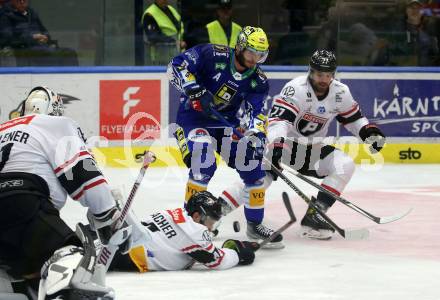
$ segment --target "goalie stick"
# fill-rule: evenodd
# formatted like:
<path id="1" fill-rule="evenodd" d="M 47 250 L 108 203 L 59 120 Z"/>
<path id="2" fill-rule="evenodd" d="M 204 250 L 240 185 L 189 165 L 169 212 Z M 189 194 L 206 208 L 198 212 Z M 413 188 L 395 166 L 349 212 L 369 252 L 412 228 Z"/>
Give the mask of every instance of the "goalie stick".
<path id="1" fill-rule="evenodd" d="M 378 217 L 361 208 L 353 203 L 343 198 L 328 190 L 301 174 L 293 170 L 288 166 L 282 163 L 281 163 L 283 167 L 288 173 L 292 174 L 297 177 L 316 188 L 320 191 L 325 193 L 329 195 L 338 201 L 362 215 L 368 218 L 378 224 L 383 224 L 393 222 L 398 220 L 404 217 L 409 214 L 413 210 L 411 208 L 403 213 L 391 216 L 383 217 Z"/>
<path id="2" fill-rule="evenodd" d="M 150 151 L 146 151 L 143 160 L 142 166 L 130 192 L 130 193 L 122 209 L 121 214 L 116 223 L 115 228 L 118 229 L 122 226 L 129 211 L 138 188 L 142 181 L 145 173 L 150 164 L 156 160 L 154 153 Z M 105 266 L 105 270 L 108 270 L 111 262 L 115 254 L 118 249 L 118 246 L 109 244 L 103 247 L 99 253 L 97 263 Z"/>
<path id="3" fill-rule="evenodd" d="M 290 218 L 290 220 L 273 233 L 267 238 L 257 245 L 258 245 L 256 251 L 268 243 L 269 243 L 280 234 L 288 228 L 294 223 L 295 223 L 297 219 L 296 218 L 293 211 L 290 200 L 287 193 L 283 191 L 282 195 L 283 201 Z"/>
<path id="4" fill-rule="evenodd" d="M 341 236 L 348 240 L 355 240 L 364 239 L 368 237 L 369 233 L 368 229 L 364 228 L 358 229 L 342 229 L 335 223 L 318 207 L 294 184 L 279 170 L 273 165 L 271 161 L 264 157 L 262 158 L 269 163 L 273 171 L 291 188 L 308 204 L 316 210 L 330 226 L 334 228 Z M 228 127 L 232 128 L 234 134 L 241 138 L 245 136 L 240 132 L 227 120 L 217 111 L 212 107 L 210 112 Z"/>

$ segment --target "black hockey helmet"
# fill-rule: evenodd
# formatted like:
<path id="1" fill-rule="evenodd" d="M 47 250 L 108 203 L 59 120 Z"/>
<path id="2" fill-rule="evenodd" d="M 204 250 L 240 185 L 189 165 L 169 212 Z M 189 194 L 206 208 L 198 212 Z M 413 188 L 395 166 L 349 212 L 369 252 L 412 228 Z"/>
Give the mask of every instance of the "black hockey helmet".
<path id="1" fill-rule="evenodd" d="M 309 64 L 311 69 L 322 72 L 335 72 L 337 67 L 336 60 L 336 58 L 333 52 L 328 50 L 322 49 L 317 49 L 319 50 L 315 50 L 310 59 L 310 63 Z"/>
<path id="2" fill-rule="evenodd" d="M 210 218 L 216 221 L 220 219 L 222 215 L 221 210 L 221 205 L 216 197 L 213 196 L 210 192 L 206 191 L 200 191 L 191 196 L 186 205 L 186 210 L 191 217 L 194 212 L 198 212 L 201 216 L 203 224 L 207 217 L 211 217 Z"/>

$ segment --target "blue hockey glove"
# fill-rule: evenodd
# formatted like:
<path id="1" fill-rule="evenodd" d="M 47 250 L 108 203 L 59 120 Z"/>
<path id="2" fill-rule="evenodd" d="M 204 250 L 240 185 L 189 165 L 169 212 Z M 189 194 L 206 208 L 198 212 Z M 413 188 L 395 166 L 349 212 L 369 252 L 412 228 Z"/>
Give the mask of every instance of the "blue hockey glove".
<path id="1" fill-rule="evenodd" d="M 211 110 L 212 97 L 210 93 L 203 87 L 196 83 L 195 83 L 184 88 L 184 92 L 185 94 L 189 99 L 191 108 L 197 111 L 202 112 L 209 116 L 211 116 L 210 112 Z"/>
<path id="2" fill-rule="evenodd" d="M 260 160 L 263 158 L 266 139 L 266 135 L 262 132 L 251 133 L 253 134 L 246 136 L 246 137 L 249 141 L 247 145 L 248 147 L 248 152 L 246 153 L 250 153 L 247 158 Z"/>

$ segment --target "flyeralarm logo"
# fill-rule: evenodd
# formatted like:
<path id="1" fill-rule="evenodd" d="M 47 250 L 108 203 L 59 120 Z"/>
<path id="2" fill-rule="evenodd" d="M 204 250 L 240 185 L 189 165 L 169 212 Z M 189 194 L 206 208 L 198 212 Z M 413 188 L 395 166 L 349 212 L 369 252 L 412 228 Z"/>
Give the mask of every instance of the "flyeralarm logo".
<path id="1" fill-rule="evenodd" d="M 160 90 L 160 80 L 100 80 L 100 135 L 110 140 L 114 140 L 135 139 L 139 137 L 150 139 L 155 139 L 160 138 L 160 101 L 161 97 Z M 136 119 L 133 122 L 132 116 Z"/>

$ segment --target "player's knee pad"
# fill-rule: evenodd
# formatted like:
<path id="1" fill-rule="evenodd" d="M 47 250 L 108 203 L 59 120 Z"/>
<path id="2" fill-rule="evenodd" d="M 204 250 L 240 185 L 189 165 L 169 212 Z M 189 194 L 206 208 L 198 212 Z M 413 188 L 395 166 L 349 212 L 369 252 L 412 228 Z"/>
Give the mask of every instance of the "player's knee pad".
<path id="1" fill-rule="evenodd" d="M 202 181 L 192 180 L 190 177 L 187 182 L 185 194 L 185 202 L 186 204 L 191 197 L 191 196 L 198 192 L 207 190 L 207 182 L 206 184 Z"/>
<path id="2" fill-rule="evenodd" d="M 341 151 L 336 151 L 331 155 L 333 155 L 331 163 L 328 163 L 327 172 L 326 176 L 322 183 L 323 186 L 327 187 L 335 192 L 340 193 L 343 191 L 353 175 L 355 170 L 355 165 L 351 157 L 350 157 Z"/>
<path id="3" fill-rule="evenodd" d="M 114 293 L 112 289 L 98 284 L 90 280 L 93 275 L 82 267 L 87 262 L 83 261 L 85 256 L 82 248 L 74 246 L 66 246 L 54 252 L 52 256 L 43 266 L 41 272 L 41 276 L 38 299 L 52 299 L 58 297 L 63 297 L 62 299 L 74 300 L 81 299 L 114 299 Z M 90 264 L 94 262 L 88 262 Z"/>
<path id="4" fill-rule="evenodd" d="M 220 202 L 222 206 L 222 214 L 225 215 L 229 214 L 231 212 L 236 209 L 240 206 L 245 203 L 245 200 L 247 196 L 244 189 L 244 184 L 241 182 L 235 182 L 234 184 L 226 188 L 219 197 Z"/>

